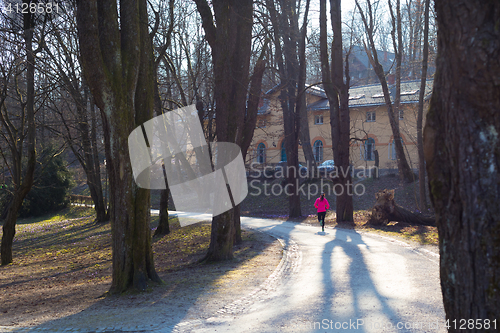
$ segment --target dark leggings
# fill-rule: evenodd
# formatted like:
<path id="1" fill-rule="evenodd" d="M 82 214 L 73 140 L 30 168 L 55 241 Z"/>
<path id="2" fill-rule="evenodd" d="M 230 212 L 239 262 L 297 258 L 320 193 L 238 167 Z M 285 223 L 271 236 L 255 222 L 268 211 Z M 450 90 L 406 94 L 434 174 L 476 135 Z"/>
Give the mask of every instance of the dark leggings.
<path id="1" fill-rule="evenodd" d="M 324 221 L 325 220 L 326 212 L 326 211 L 324 212 L 320 212 L 316 213 L 318 214 L 318 221 L 320 222 L 322 220 Z"/>

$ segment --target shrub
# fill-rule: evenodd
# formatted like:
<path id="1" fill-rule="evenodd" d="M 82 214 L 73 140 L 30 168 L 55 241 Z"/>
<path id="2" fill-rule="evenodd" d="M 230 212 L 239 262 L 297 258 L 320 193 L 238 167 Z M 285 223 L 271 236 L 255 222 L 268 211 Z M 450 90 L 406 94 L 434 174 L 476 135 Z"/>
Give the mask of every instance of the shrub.
<path id="1" fill-rule="evenodd" d="M 62 154 L 58 154 L 52 146 L 43 151 L 37 165 L 35 172 L 35 181 L 31 190 L 26 197 L 20 212 L 20 216 L 24 217 L 29 216 L 38 216 L 64 208 L 69 204 L 69 193 L 74 185 L 71 172 L 67 169 L 65 161 Z"/>

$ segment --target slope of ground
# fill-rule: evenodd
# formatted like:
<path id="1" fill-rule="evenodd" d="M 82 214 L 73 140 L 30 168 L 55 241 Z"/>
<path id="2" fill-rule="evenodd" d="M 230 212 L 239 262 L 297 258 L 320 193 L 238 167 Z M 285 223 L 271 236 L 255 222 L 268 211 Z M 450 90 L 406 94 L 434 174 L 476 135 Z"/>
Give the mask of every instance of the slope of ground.
<path id="1" fill-rule="evenodd" d="M 14 244 L 14 263 L 0 268 L 0 326 L 32 326 L 75 314 L 94 306 L 123 307 L 138 306 L 163 301 L 194 304 L 198 300 L 209 295 L 211 302 L 218 309 L 220 305 L 231 301 L 234 294 L 244 295 L 263 282 L 274 270 L 280 261 L 282 248 L 278 241 L 262 233 L 243 231 L 243 244 L 235 246 L 235 259 L 224 263 L 198 264 L 208 248 L 210 236 L 210 224 L 202 223 L 181 228 L 177 221 L 171 221 L 171 233 L 161 238 L 154 238 L 155 266 L 165 284 L 159 285 L 152 284 L 148 292 L 104 297 L 111 284 L 111 245 L 110 224 L 94 224 L 91 209 L 73 207 L 54 216 L 37 219 L 23 219 L 19 221 Z M 151 228 L 157 227 L 155 220 Z"/>

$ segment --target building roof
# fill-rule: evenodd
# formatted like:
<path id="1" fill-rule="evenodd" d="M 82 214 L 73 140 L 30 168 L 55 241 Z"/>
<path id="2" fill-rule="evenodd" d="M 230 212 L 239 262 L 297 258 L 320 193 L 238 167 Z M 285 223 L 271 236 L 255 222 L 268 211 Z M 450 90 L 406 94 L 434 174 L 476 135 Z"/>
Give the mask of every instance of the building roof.
<path id="1" fill-rule="evenodd" d="M 349 107 L 363 107 L 385 105 L 385 100 L 383 95 L 382 86 L 379 84 L 374 84 L 363 86 L 351 87 L 349 91 Z M 420 80 L 401 82 L 401 104 L 410 103 L 418 103 L 420 87 Z M 328 99 L 324 98 L 307 106 L 309 111 L 324 110 L 329 110 L 329 104 Z M 433 83 L 432 79 L 426 81 L 426 89 L 424 97 L 424 101 L 431 97 Z M 392 102 L 394 102 L 395 94 L 395 85 L 389 87 Z"/>
<path id="2" fill-rule="evenodd" d="M 372 67 L 369 61 L 369 59 L 364 48 L 354 45 L 351 49 L 350 54 L 350 58 L 353 57 L 355 58 L 367 69 Z M 395 54 L 387 51 L 377 50 L 378 59 L 383 68 L 384 72 L 388 72 L 392 66 L 395 58 Z"/>

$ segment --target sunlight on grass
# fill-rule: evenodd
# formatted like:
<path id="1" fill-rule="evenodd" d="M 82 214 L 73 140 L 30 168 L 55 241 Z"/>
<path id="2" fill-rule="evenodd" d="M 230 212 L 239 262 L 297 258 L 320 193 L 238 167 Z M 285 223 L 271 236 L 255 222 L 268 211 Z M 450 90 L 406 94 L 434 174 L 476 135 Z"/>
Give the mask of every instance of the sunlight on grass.
<path id="1" fill-rule="evenodd" d="M 395 237 L 399 237 L 425 245 L 437 245 L 439 244 L 437 228 L 436 227 L 420 225 L 409 225 L 405 223 L 397 222 L 391 222 L 386 226 L 371 226 L 366 224 L 366 222 L 369 217 L 371 212 L 367 210 L 359 210 L 354 212 L 355 228 L 358 229 L 377 233 Z"/>
<path id="2" fill-rule="evenodd" d="M 41 223 L 48 223 L 53 222 L 70 219 L 80 218 L 85 217 L 92 216 L 95 212 L 93 208 L 89 208 L 77 206 L 70 206 L 56 213 L 45 215 L 39 217 L 35 217 L 23 218 L 18 219 L 16 225 L 21 226 L 21 225 Z"/>

